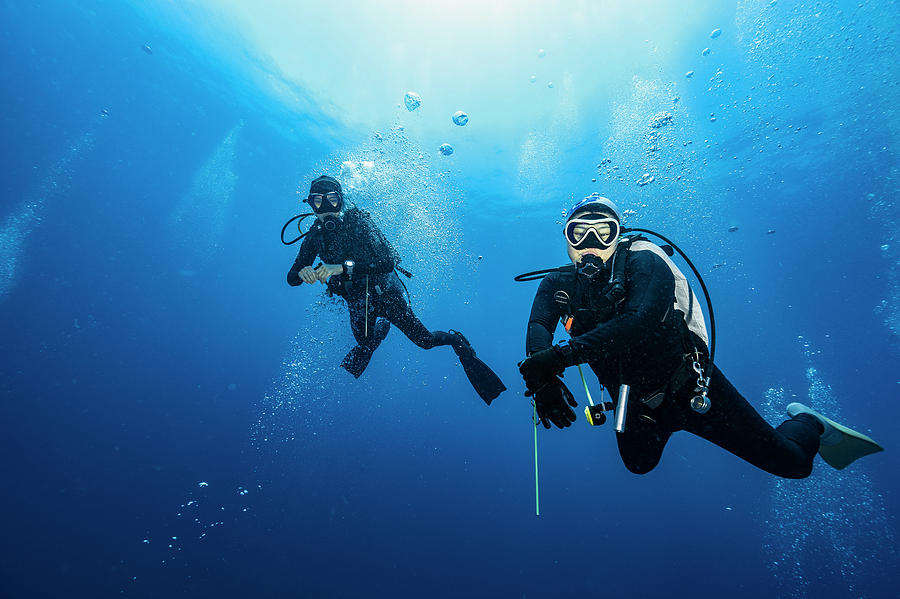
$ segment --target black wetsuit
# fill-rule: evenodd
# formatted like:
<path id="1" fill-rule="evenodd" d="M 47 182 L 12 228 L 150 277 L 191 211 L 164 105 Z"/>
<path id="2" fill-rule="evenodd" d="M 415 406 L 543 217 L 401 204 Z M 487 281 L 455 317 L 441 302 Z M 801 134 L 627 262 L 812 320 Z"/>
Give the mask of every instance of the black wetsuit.
<path id="1" fill-rule="evenodd" d="M 543 279 L 533 303 L 526 340 L 526 352 L 530 354 L 551 347 L 556 326 L 562 317 L 574 316 L 570 332 L 573 351 L 569 366 L 586 361 L 613 398 L 617 397 L 620 384 L 629 384 L 631 388 L 624 433 L 617 433 L 618 447 L 625 466 L 634 473 L 645 474 L 658 464 L 667 441 L 673 432 L 685 430 L 708 440 L 767 472 L 787 478 L 804 478 L 810 474 L 822 427 L 812 416 L 801 414 L 773 429 L 713 364 L 708 394 L 712 407 L 703 415 L 690 408 L 697 376 L 674 376 L 685 367 L 685 356 L 697 349 L 705 351 L 704 342 L 688 329 L 681 311 L 675 308 L 675 281 L 672 271 L 660 257 L 648 250 L 634 251 L 620 247 L 618 257 L 625 254 L 624 282 L 625 296 L 617 305 L 604 300 L 610 282 L 609 261 L 603 271 L 589 278 L 572 270 L 552 273 Z M 661 390 L 665 395 L 661 403 L 654 408 L 642 402 Z"/>
<path id="2" fill-rule="evenodd" d="M 345 210 L 342 221 L 333 231 L 327 231 L 319 220 L 314 223 L 302 243 L 294 263 L 287 275 L 287 282 L 293 286 L 302 284 L 298 272 L 304 267 L 311 266 L 317 255 L 325 264 L 342 264 L 349 259 L 355 263 L 352 276 L 344 274 L 332 276 L 328 282 L 328 291 L 346 299 L 349 311 L 351 328 L 358 345 L 373 352 L 389 332 L 389 322 L 397 327 L 418 346 L 425 349 L 453 343 L 451 337 L 443 331 L 429 331 L 412 311 L 395 270 L 399 261 L 399 256 L 366 212 L 350 207 Z"/>

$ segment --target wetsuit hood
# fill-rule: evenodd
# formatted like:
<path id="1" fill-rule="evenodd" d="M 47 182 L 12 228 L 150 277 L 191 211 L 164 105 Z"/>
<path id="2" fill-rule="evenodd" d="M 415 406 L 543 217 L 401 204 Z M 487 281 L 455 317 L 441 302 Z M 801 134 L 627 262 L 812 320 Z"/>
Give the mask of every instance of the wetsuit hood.
<path id="1" fill-rule="evenodd" d="M 320 193 L 324 194 L 330 192 L 337 192 L 343 200 L 343 193 L 340 183 L 335 179 L 329 176 L 324 176 L 324 175 L 312 180 L 309 194 L 316 193 Z"/>

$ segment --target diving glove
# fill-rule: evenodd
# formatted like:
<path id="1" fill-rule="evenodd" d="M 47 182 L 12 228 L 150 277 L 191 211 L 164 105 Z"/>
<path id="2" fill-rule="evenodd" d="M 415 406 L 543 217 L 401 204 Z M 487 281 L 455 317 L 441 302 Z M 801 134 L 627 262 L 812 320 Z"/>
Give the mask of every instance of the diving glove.
<path id="1" fill-rule="evenodd" d="M 525 396 L 533 398 L 538 418 L 547 430 L 551 422 L 559 428 L 569 427 L 576 419 L 576 415 L 572 408 L 578 405 L 572 394 L 558 376 L 553 376 L 534 390 L 530 388 L 526 390 Z"/>
<path id="2" fill-rule="evenodd" d="M 562 374 L 566 366 L 563 354 L 555 345 L 548 348 L 533 353 L 519 364 L 519 369 L 528 388 L 535 389 L 543 385 L 550 379 Z"/>

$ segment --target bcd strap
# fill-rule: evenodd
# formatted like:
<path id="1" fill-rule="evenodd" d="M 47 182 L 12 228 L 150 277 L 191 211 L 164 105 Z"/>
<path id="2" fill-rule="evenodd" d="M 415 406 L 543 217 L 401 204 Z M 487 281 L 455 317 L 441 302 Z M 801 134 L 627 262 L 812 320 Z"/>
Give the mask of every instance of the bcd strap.
<path id="1" fill-rule="evenodd" d="M 626 298 L 626 289 L 624 283 L 625 264 L 627 260 L 627 254 L 630 250 L 631 240 L 628 238 L 623 238 L 616 250 L 613 256 L 612 271 L 608 284 L 604 289 L 602 293 L 602 307 L 595 311 L 601 315 L 601 319 L 605 320 L 612 317 L 617 307 Z"/>
<path id="2" fill-rule="evenodd" d="M 625 299 L 626 292 L 624 282 L 625 265 L 632 240 L 626 237 L 621 240 L 613 257 L 612 274 L 609 286 L 604 294 L 611 304 L 616 305 Z"/>
<path id="3" fill-rule="evenodd" d="M 562 320 L 565 329 L 571 336 L 576 314 L 582 310 L 587 310 L 599 321 L 605 321 L 612 317 L 619 303 L 623 302 L 627 294 L 624 283 L 625 277 L 625 264 L 627 260 L 627 254 L 630 250 L 632 239 L 624 236 L 620 242 L 612 258 L 612 272 L 608 282 L 597 299 L 597 305 L 590 309 L 581 309 L 571 310 L 568 294 L 564 290 L 558 291 L 554 297 L 558 303 L 570 308 L 564 316 Z M 565 295 L 566 302 L 560 301 L 559 294 Z"/>

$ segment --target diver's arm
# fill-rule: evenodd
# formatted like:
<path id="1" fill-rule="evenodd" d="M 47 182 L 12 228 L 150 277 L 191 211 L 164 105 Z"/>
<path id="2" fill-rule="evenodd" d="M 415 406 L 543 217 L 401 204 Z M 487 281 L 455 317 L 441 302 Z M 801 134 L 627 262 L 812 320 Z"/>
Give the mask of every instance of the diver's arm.
<path id="1" fill-rule="evenodd" d="M 658 333 L 660 324 L 674 304 L 674 276 L 663 260 L 648 250 L 630 254 L 626 276 L 627 294 L 616 315 L 608 321 L 600 324 L 593 329 L 571 339 L 571 345 L 576 351 L 572 353 L 578 361 L 585 361 L 593 357 L 606 358 L 617 355 L 635 344 L 646 341 Z"/>
<path id="2" fill-rule="evenodd" d="M 317 249 L 318 245 L 312 241 L 315 232 L 310 232 L 303 240 L 294 263 L 287 275 L 287 283 L 292 286 L 298 286 L 303 282 L 298 272 L 305 267 L 311 266 L 317 254 Z"/>
<path id="3" fill-rule="evenodd" d="M 554 298 L 554 294 L 558 287 L 556 273 L 549 275 L 542 280 L 534 299 L 527 329 L 526 340 L 526 356 L 551 347 L 556 326 L 561 314 L 559 305 Z"/>
<path id="4" fill-rule="evenodd" d="M 372 262 L 368 264 L 362 264 L 354 262 L 353 277 L 355 277 L 378 274 L 384 274 L 392 272 L 394 268 L 394 262 Z M 348 275 L 347 271 L 343 263 L 341 264 L 321 264 L 315 269 L 315 273 L 319 281 L 325 283 L 330 277 L 341 275 Z"/>
<path id="5" fill-rule="evenodd" d="M 380 259 L 366 264 L 356 264 L 354 268 L 354 276 L 360 275 L 387 274 L 393 271 L 397 264 L 392 259 Z"/>

